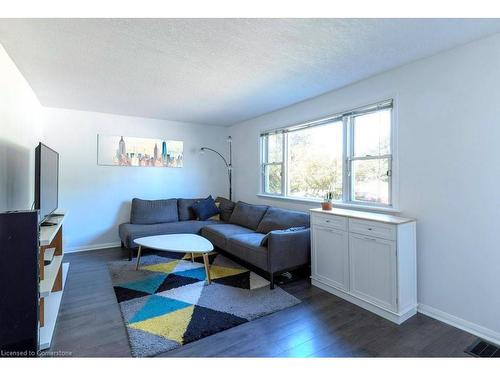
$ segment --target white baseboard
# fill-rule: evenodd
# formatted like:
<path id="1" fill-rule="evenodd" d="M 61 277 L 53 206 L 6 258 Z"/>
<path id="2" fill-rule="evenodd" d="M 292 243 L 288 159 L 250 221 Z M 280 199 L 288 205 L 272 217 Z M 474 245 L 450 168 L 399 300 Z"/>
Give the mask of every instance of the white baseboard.
<path id="1" fill-rule="evenodd" d="M 65 247 L 64 250 L 65 253 L 74 253 L 79 252 L 96 250 L 110 248 L 116 247 L 120 247 L 122 243 L 118 242 L 113 242 L 109 243 L 105 243 L 101 244 L 90 245 L 71 247 Z"/>
<path id="2" fill-rule="evenodd" d="M 500 345 L 500 333 L 455 316 L 450 314 L 434 308 L 423 304 L 419 304 L 418 308 L 418 312 L 423 314 L 470 333 L 494 344 Z"/>

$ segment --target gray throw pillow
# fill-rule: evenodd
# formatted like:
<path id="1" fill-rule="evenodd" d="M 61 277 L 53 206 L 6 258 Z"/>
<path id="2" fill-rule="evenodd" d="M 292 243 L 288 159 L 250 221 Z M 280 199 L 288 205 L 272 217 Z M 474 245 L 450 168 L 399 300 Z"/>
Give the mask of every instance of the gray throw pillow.
<path id="1" fill-rule="evenodd" d="M 249 204 L 244 202 L 238 201 L 234 209 L 230 218 L 229 223 L 238 225 L 249 228 L 249 229 L 256 230 L 261 220 L 268 208 L 268 206 L 264 205 L 257 205 Z"/>
<path id="2" fill-rule="evenodd" d="M 293 227 L 291 228 L 280 230 L 275 230 L 271 231 L 268 233 L 261 239 L 260 246 L 267 247 L 268 241 L 271 234 L 272 233 L 276 233 L 274 234 L 293 232 L 303 230 L 308 228 L 304 227 Z"/>
<path id="3" fill-rule="evenodd" d="M 224 221 L 229 222 L 231 216 L 235 206 L 234 202 L 228 199 L 221 197 L 217 197 L 215 200 L 216 203 L 219 203 L 220 217 L 221 220 Z"/>
<path id="4" fill-rule="evenodd" d="M 132 202 L 130 222 L 133 224 L 151 224 L 173 222 L 179 221 L 178 220 L 177 199 L 155 200 L 145 200 L 134 198 Z"/>
<path id="5" fill-rule="evenodd" d="M 269 208 L 260 222 L 256 230 L 257 232 L 265 234 L 269 233 L 270 231 L 290 228 L 295 227 L 310 227 L 310 217 L 308 213 L 277 208 L 273 207 L 269 207 Z"/>

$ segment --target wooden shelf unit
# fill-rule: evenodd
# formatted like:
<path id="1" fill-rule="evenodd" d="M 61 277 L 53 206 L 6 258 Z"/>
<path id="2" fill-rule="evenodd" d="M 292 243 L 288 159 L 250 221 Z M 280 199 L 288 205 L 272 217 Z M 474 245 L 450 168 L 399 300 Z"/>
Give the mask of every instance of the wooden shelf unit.
<path id="1" fill-rule="evenodd" d="M 63 247 L 63 224 L 64 220 L 67 215 L 65 212 L 59 212 L 60 216 L 51 217 L 48 221 L 57 224 L 52 226 L 41 226 L 39 232 L 39 306 L 39 350 L 50 348 L 50 347 L 64 288 L 65 282 L 69 267 L 69 263 L 63 263 L 64 250 Z M 45 266 L 46 260 L 51 262 Z"/>

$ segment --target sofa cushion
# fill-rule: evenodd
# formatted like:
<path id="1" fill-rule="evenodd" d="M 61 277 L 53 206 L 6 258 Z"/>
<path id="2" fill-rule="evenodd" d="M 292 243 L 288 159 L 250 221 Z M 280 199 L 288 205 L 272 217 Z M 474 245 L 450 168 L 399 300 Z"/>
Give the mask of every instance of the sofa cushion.
<path id="1" fill-rule="evenodd" d="M 239 234 L 228 239 L 228 245 L 226 251 L 235 256 L 247 262 L 264 270 L 268 270 L 267 253 L 267 248 L 259 245 L 265 234 L 255 233 Z"/>
<path id="2" fill-rule="evenodd" d="M 179 198 L 178 201 L 178 213 L 179 221 L 194 220 L 196 219 L 196 216 L 192 208 L 193 205 L 197 202 L 203 199 L 204 198 L 191 199 Z"/>
<path id="3" fill-rule="evenodd" d="M 266 212 L 269 206 L 263 205 L 257 205 L 249 204 L 244 202 L 238 201 L 236 204 L 229 221 L 229 223 L 238 225 L 255 230 L 256 230 L 262 218 Z"/>
<path id="4" fill-rule="evenodd" d="M 219 203 L 220 217 L 221 220 L 228 222 L 231 216 L 235 206 L 235 203 L 232 201 L 222 197 L 218 197 L 215 199 L 216 203 Z"/>
<path id="5" fill-rule="evenodd" d="M 167 223 L 144 225 L 126 223 L 119 225 L 119 236 L 124 245 L 129 248 L 134 248 L 138 246 L 133 241 L 138 238 L 143 237 L 157 235 L 170 234 L 185 233 L 200 234 L 201 229 L 207 225 L 214 226 L 218 225 L 218 221 L 208 221 L 190 220 L 188 221 L 182 221 Z"/>
<path id="6" fill-rule="evenodd" d="M 226 251 L 227 244 L 227 240 L 235 235 L 249 233 L 253 233 L 253 231 L 247 228 L 240 226 L 232 224 L 228 224 L 221 222 L 223 224 L 205 226 L 201 231 L 202 236 L 206 238 L 210 241 L 216 246 Z"/>
<path id="7" fill-rule="evenodd" d="M 310 227 L 310 219 L 309 214 L 302 212 L 295 211 L 277 208 L 273 207 L 269 207 L 259 224 L 256 230 L 258 232 L 266 234 L 274 230 L 279 230 L 286 229 L 294 227 Z"/>
<path id="8" fill-rule="evenodd" d="M 269 232 L 262 237 L 260 244 L 262 246 L 267 247 L 269 238 L 272 233 L 277 234 L 287 233 L 292 232 L 301 231 L 308 228 L 305 227 L 303 226 L 301 227 L 293 227 L 281 230 L 274 230 Z"/>
<path id="9" fill-rule="evenodd" d="M 133 224 L 150 224 L 174 222 L 178 221 L 177 199 L 155 200 L 143 200 L 135 197 L 132 202 L 130 221 Z"/>
<path id="10" fill-rule="evenodd" d="M 220 211 L 211 195 L 205 199 L 199 201 L 195 203 L 192 207 L 193 211 L 195 212 L 196 216 L 199 220 L 206 220 L 216 215 L 220 215 Z"/>

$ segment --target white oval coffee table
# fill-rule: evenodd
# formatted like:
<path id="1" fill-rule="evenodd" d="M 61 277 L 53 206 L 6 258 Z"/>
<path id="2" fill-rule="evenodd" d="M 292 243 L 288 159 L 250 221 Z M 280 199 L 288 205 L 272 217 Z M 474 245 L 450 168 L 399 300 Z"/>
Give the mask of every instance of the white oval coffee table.
<path id="1" fill-rule="evenodd" d="M 167 251 L 191 254 L 191 261 L 194 261 L 194 254 L 202 254 L 207 278 L 207 283 L 210 284 L 211 282 L 209 270 L 209 262 L 208 255 L 214 248 L 211 242 L 206 239 L 205 238 L 195 234 L 171 234 L 167 235 L 160 235 L 144 237 L 133 240 L 139 246 L 137 258 L 136 269 L 137 271 L 139 266 L 142 247 L 145 247 L 161 251 Z"/>

